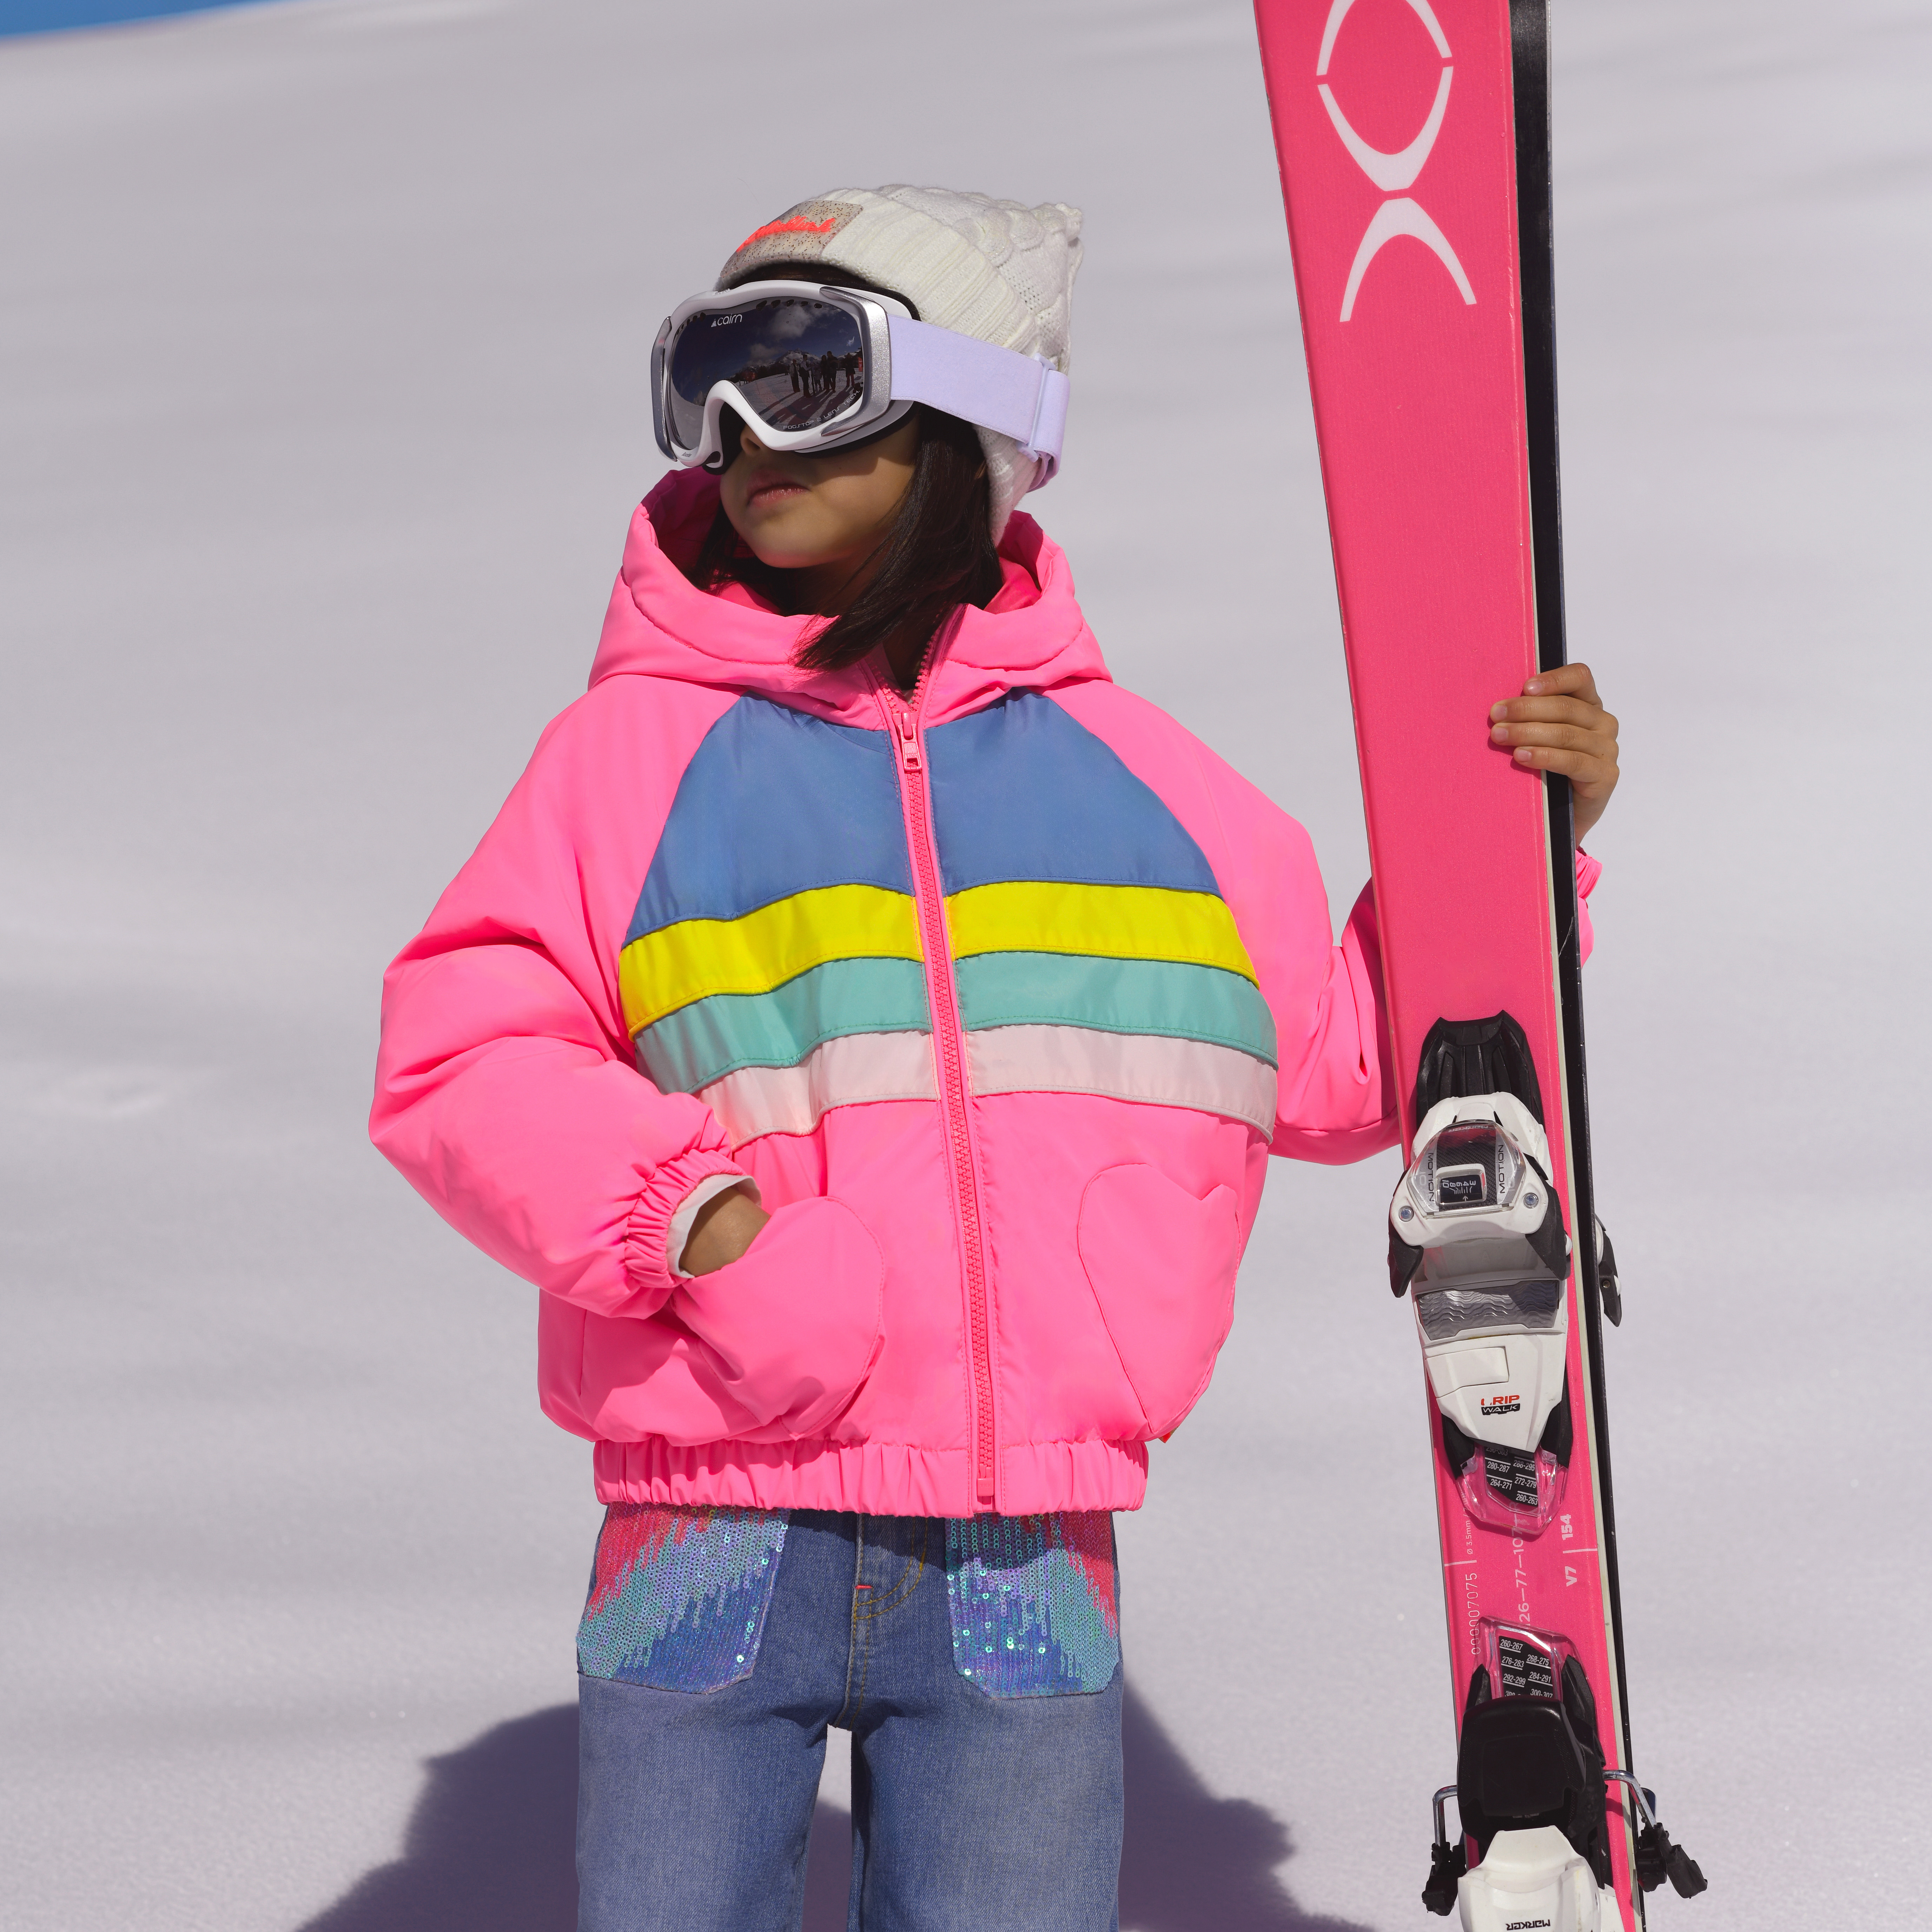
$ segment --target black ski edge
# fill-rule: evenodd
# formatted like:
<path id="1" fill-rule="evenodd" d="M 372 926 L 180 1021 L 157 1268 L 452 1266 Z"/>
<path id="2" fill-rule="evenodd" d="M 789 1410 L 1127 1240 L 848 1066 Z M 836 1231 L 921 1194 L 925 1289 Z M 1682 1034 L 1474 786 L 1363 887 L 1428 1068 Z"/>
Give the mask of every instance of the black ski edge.
<path id="1" fill-rule="evenodd" d="M 1538 668 L 1552 670 L 1568 662 L 1562 562 L 1555 326 L 1552 197 L 1547 0 L 1510 0 L 1520 276 Z M 1578 897 L 1574 874 L 1573 804 L 1568 779 L 1550 774 L 1546 782 L 1558 950 L 1557 975 L 1563 1037 L 1574 1226 L 1594 1231 L 1595 1218 L 1581 986 Z M 1600 1541 L 1608 1594 L 1618 1694 L 1616 1715 L 1624 1768 L 1634 1765 L 1604 1373 L 1603 1306 L 1594 1240 L 1580 1238 L 1575 1244 L 1589 1358 L 1593 1445 L 1600 1507 Z M 1633 1885 L 1640 1925 L 1644 1922 L 1641 1891 Z"/>

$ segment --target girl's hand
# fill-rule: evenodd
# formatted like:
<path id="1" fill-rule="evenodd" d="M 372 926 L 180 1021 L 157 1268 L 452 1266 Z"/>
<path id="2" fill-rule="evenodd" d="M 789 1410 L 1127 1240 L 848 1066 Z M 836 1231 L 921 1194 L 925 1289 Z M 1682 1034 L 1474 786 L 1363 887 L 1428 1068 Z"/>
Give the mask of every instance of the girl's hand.
<path id="1" fill-rule="evenodd" d="M 1498 702 L 1490 708 L 1490 741 L 1496 747 L 1510 750 L 1515 763 L 1527 769 L 1562 774 L 1571 782 L 1575 836 L 1579 843 L 1600 818 L 1618 783 L 1618 720 L 1603 707 L 1588 665 L 1577 662 L 1528 679 L 1520 697 Z"/>
<path id="2" fill-rule="evenodd" d="M 742 1187 L 734 1187 L 706 1202 L 695 1216 L 682 1256 L 682 1264 L 687 1274 L 698 1276 L 711 1273 L 741 1258 L 770 1217 Z"/>

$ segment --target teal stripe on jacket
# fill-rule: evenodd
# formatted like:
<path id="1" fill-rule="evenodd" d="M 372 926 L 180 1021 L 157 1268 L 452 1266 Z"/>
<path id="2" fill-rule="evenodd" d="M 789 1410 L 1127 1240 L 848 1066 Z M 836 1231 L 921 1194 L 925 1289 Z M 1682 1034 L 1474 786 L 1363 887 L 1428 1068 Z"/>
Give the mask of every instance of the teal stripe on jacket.
<path id="1" fill-rule="evenodd" d="M 1266 1002 L 1252 982 L 1218 968 L 1172 962 L 1015 951 L 976 955 L 957 962 L 956 970 L 963 1023 L 968 1030 L 1020 1024 L 1058 1024 L 1114 1033 L 1148 1034 L 1195 1040 L 1240 1049 L 1272 1066 L 1278 1065 L 1275 1028 Z"/>
<path id="2" fill-rule="evenodd" d="M 663 1091 L 694 1093 L 728 1073 L 748 1066 L 787 1067 L 796 1065 L 825 1040 L 855 1034 L 930 1030 L 923 967 L 915 961 L 858 958 L 832 961 L 807 970 L 771 992 L 754 994 L 718 994 L 695 1001 L 663 1018 L 636 1036 L 638 1066 Z"/>

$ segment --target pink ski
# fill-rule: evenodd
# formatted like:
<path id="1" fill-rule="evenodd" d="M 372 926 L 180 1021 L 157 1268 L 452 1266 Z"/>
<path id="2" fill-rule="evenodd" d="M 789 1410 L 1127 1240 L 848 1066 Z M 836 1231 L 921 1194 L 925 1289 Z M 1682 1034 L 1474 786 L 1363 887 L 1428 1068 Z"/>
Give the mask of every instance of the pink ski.
<path id="1" fill-rule="evenodd" d="M 1573 1932 L 1642 1924 L 1643 1893 L 1667 1876 L 1688 1896 L 1704 1883 L 1631 1776 L 1601 1370 L 1602 1312 L 1618 1315 L 1612 1263 L 1599 1270 L 1585 1104 L 1575 880 L 1568 784 L 1521 770 L 1485 741 L 1487 704 L 1564 659 L 1549 244 L 1544 0 L 1257 0 L 1262 50 L 1288 213 L 1354 703 L 1408 1170 L 1390 1210 L 1390 1285 L 1410 1300 L 1424 1354 L 1459 1744 L 1455 1784 L 1436 1795 L 1436 1849 L 1424 1902 L 1477 1932 L 1520 1924 Z"/>

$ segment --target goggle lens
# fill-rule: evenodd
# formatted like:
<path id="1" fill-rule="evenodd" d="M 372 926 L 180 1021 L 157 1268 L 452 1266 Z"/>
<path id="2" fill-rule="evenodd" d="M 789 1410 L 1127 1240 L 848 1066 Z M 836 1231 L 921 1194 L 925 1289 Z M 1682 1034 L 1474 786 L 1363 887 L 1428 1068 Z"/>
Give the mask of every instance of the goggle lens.
<path id="1" fill-rule="evenodd" d="M 694 448 L 700 440 L 705 403 L 714 384 L 724 380 L 736 385 L 746 402 L 770 428 L 783 431 L 820 428 L 848 412 L 863 399 L 865 382 L 862 332 L 858 318 L 847 309 L 805 297 L 777 296 L 692 316 L 682 326 L 670 349 L 668 409 L 674 439 L 682 448 Z"/>

